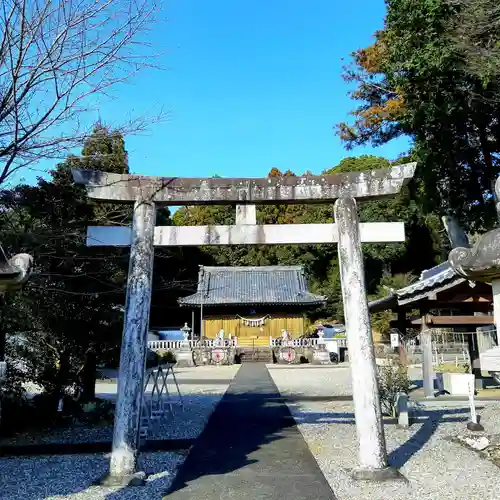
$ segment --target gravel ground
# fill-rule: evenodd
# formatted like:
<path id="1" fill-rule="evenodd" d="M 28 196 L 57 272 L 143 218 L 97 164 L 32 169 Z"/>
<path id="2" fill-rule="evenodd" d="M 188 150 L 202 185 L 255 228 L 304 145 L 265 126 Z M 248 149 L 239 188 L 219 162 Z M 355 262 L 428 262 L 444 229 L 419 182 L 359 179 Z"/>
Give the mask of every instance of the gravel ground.
<path id="1" fill-rule="evenodd" d="M 349 368 L 346 364 L 342 363 L 338 365 L 328 366 L 320 365 L 316 366 L 312 365 L 303 365 L 292 367 L 285 365 L 267 365 L 269 372 L 277 386 L 283 396 L 348 396 L 352 394 L 352 388 Z"/>
<path id="2" fill-rule="evenodd" d="M 154 422 L 151 427 L 150 439 L 185 439 L 197 437 L 203 429 L 209 417 L 228 387 L 227 381 L 233 378 L 239 368 L 239 365 L 215 367 L 203 366 L 193 368 L 181 368 L 175 371 L 183 401 L 183 411 L 178 405 L 173 406 L 173 416 L 168 416 L 166 419 Z M 0 439 L 0 445 L 55 443 L 77 443 L 111 441 L 113 429 L 112 425 L 92 426 L 77 425 L 67 429 L 57 429 L 50 432 L 26 433 L 11 437 Z M 98 382 L 96 388 L 98 397 L 114 400 L 116 397 L 117 383 Z M 172 396 L 176 394 L 175 385 L 169 385 L 168 389 Z M 207 383 L 201 382 L 193 384 L 189 381 L 205 379 Z M 172 400 L 179 400 L 174 396 Z"/>
<path id="3" fill-rule="evenodd" d="M 300 429 L 319 465 L 339 500 L 377 500 L 410 498 L 414 500 L 498 500 L 500 496 L 500 476 L 498 467 L 480 457 L 477 453 L 447 439 L 463 432 L 469 415 L 468 408 L 461 403 L 444 407 L 423 405 L 418 411 L 418 421 L 407 430 L 398 429 L 389 423 L 385 427 L 387 446 L 391 465 L 399 468 L 409 483 L 386 483 L 381 484 L 353 482 L 350 477 L 350 471 L 356 467 L 357 446 L 352 404 L 340 402 L 300 402 L 288 405 Z M 343 395 L 349 393 L 348 370 L 340 368 L 328 370 L 304 370 L 300 368 L 291 368 L 287 370 L 269 370 L 282 394 L 319 395 Z M 479 410 L 486 432 L 497 432 L 500 425 L 500 404 L 488 404 Z"/>
<path id="4" fill-rule="evenodd" d="M 0 499 L 19 500 L 49 500 L 61 499 L 84 500 L 97 500 L 160 499 L 169 487 L 177 470 L 184 461 L 186 455 L 170 452 L 142 453 L 140 457 L 142 467 L 148 475 L 148 481 L 146 487 L 121 489 L 90 486 L 107 472 L 109 458 L 103 454 L 6 458 L 0 459 Z M 175 406 L 174 417 L 153 425 L 150 439 L 174 439 L 195 438 L 201 433 L 208 419 L 228 387 L 228 380 L 232 379 L 240 366 L 227 367 L 202 367 L 181 369 L 177 370 L 180 388 L 184 403 L 184 411 Z M 111 440 L 112 430 L 110 426 L 90 429 L 82 427 L 73 429 L 67 429 L 35 436 L 19 436 L 15 439 L 3 440 L 1 444 L 11 443 L 72 442 L 92 442 L 96 440 Z M 193 384 L 188 381 L 206 379 L 207 383 L 199 383 Z M 106 384 L 106 391 L 111 390 L 110 384 Z M 116 394 L 116 386 L 109 394 Z"/>
<path id="5" fill-rule="evenodd" d="M 90 486 L 93 482 L 106 473 L 108 466 L 107 456 L 99 455 L 58 456 L 23 459 L 1 459 L 0 464 L 0 499 L 17 500 L 53 500 L 60 499 L 83 500 L 102 500 L 161 499 L 169 487 L 177 469 L 184 462 L 184 456 L 174 453 L 156 453 L 141 454 L 142 465 L 149 476 L 145 487 L 121 489 Z"/>

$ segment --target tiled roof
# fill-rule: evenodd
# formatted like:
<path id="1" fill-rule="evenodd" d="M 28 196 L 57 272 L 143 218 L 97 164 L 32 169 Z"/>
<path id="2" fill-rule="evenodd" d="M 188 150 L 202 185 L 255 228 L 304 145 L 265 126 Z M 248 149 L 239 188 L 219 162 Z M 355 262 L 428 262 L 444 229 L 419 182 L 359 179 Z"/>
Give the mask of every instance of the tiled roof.
<path id="1" fill-rule="evenodd" d="M 323 304 L 326 299 L 321 296 L 313 294 L 308 291 L 304 270 L 302 266 L 280 266 L 216 267 L 200 266 L 198 290 L 195 294 L 179 299 L 179 304 L 183 306 L 240 305 L 288 304 L 303 305 Z"/>
<path id="2" fill-rule="evenodd" d="M 394 291 L 391 295 L 369 302 L 369 309 L 375 312 L 400 305 L 408 304 L 422 299 L 427 298 L 431 295 L 453 287 L 466 280 L 459 276 L 447 261 L 443 263 L 428 270 L 422 272 L 419 280 L 406 287 Z"/>
<path id="3" fill-rule="evenodd" d="M 443 263 L 421 273 L 420 280 L 406 287 L 396 291 L 399 304 L 409 303 L 427 297 L 430 293 L 434 294 L 457 285 L 465 280 L 457 274 L 451 266 L 448 261 Z"/>

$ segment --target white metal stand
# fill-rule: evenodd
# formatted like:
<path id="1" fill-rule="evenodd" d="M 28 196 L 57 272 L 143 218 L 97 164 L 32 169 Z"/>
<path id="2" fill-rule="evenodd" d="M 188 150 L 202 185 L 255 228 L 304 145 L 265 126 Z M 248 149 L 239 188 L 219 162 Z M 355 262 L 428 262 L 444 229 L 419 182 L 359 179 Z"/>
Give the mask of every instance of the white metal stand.
<path id="1" fill-rule="evenodd" d="M 173 406 L 177 405 L 183 408 L 183 400 L 174 371 L 174 363 L 169 363 L 146 371 L 141 410 L 141 423 L 139 433 L 139 439 L 147 439 L 152 420 L 158 421 L 166 417 L 168 413 L 174 416 Z M 168 384 L 173 382 L 176 393 L 171 395 L 168 389 Z M 152 384 L 151 396 L 147 398 L 147 386 Z M 171 377 L 171 382 L 168 378 Z"/>

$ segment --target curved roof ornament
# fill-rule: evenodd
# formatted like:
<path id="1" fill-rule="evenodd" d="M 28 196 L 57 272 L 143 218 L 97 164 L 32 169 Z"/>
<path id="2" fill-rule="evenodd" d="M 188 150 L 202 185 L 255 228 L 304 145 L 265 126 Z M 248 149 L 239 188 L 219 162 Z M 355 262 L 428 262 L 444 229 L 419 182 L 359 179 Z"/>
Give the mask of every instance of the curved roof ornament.
<path id="1" fill-rule="evenodd" d="M 32 272 L 33 266 L 33 258 L 31 255 L 24 253 L 17 254 L 8 260 L 0 244 L 0 293 L 20 289 L 29 278 Z"/>
<path id="2" fill-rule="evenodd" d="M 461 276 L 474 281 L 491 282 L 492 280 L 500 278 L 500 226 L 485 233 L 472 248 L 459 247 L 452 250 L 449 255 L 448 260 L 453 269 Z M 498 177 L 495 183 L 495 192 L 497 199 L 500 200 L 500 177 Z M 496 204 L 497 213 L 500 215 L 500 202 Z"/>

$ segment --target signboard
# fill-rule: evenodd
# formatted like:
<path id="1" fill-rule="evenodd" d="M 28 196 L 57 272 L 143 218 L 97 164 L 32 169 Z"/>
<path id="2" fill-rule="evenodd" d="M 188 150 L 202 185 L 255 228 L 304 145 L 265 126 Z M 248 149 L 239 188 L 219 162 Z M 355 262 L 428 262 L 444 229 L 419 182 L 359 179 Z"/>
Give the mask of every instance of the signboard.
<path id="1" fill-rule="evenodd" d="M 392 348 L 396 348 L 399 347 L 399 334 L 395 333 L 394 333 L 390 335 L 391 346 Z"/>
<path id="2" fill-rule="evenodd" d="M 225 360 L 226 354 L 226 353 L 224 349 L 217 348 L 212 350 L 212 360 L 216 363 L 220 363 Z"/>
<path id="3" fill-rule="evenodd" d="M 290 348 L 282 348 L 280 351 L 280 358 L 285 361 L 289 363 L 291 363 L 295 360 L 296 356 L 296 353 L 294 349 Z"/>

